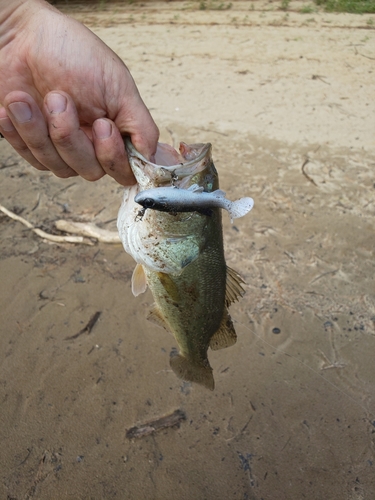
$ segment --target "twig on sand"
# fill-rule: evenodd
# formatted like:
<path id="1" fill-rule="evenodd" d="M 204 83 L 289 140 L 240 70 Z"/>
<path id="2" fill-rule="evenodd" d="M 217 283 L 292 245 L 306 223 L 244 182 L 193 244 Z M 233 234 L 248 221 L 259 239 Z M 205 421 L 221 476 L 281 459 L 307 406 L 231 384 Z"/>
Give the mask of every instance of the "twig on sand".
<path id="1" fill-rule="evenodd" d="M 13 212 L 0 205 L 0 211 L 1 211 L 10 218 L 17 221 L 21 223 L 31 230 L 43 239 L 57 243 L 77 243 L 89 245 L 93 245 L 93 242 L 90 240 L 81 236 L 65 236 L 53 235 L 33 226 L 30 222 L 23 218 L 17 215 Z"/>
<path id="2" fill-rule="evenodd" d="M 302 165 L 301 169 L 303 174 L 309 181 L 310 182 L 317 187 L 318 187 L 315 181 L 309 176 L 305 170 L 305 167 L 309 162 L 310 161 L 308 157 L 306 157 Z"/>
<path id="3" fill-rule="evenodd" d="M 360 55 L 368 59 L 375 60 L 375 58 L 370 56 L 368 56 L 359 52 L 356 47 L 354 47 L 355 51 L 355 55 Z"/>
<path id="4" fill-rule="evenodd" d="M 86 333 L 90 334 L 92 330 L 99 318 L 101 314 L 101 311 L 97 311 L 90 319 L 84 328 L 83 328 L 77 333 L 71 336 L 65 338 L 65 340 L 72 340 L 77 338 L 84 333 Z"/>
<path id="5" fill-rule="evenodd" d="M 336 274 L 339 270 L 339 268 L 336 269 L 331 271 L 329 271 L 325 272 L 316 277 L 311 281 L 310 280 L 309 284 L 312 284 L 321 278 L 327 275 L 332 274 L 332 275 Z"/>
<path id="6" fill-rule="evenodd" d="M 370 56 L 368 56 L 359 52 L 358 53 L 358 54 L 368 59 L 375 60 L 375 58 Z"/>
<path id="7" fill-rule="evenodd" d="M 332 85 L 331 84 L 323 79 L 326 78 L 320 75 L 314 75 L 316 74 L 312 75 L 312 79 L 315 80 L 319 79 L 319 80 L 328 85 Z"/>
<path id="8" fill-rule="evenodd" d="M 118 233 L 100 228 L 94 224 L 83 222 L 76 222 L 64 220 L 58 220 L 54 223 L 57 229 L 68 233 L 79 234 L 79 235 L 97 239 L 99 242 L 108 243 L 120 243 L 120 239 Z"/>
<path id="9" fill-rule="evenodd" d="M 11 162 L 13 163 L 8 163 L 9 160 L 13 159 L 12 156 L 10 156 L 1 164 L 0 169 L 0 170 L 11 167 L 17 165 L 17 162 L 15 161 Z M 5 137 L 3 137 L 0 133 L 0 139 Z"/>
<path id="10" fill-rule="evenodd" d="M 178 409 L 173 412 L 173 413 L 145 423 L 131 428 L 126 432 L 126 437 L 129 439 L 144 437 L 166 428 L 177 426 L 179 427 L 181 421 L 186 420 L 186 415 L 182 410 Z"/>
<path id="11" fill-rule="evenodd" d="M 46 240 L 57 243 L 74 243 L 83 244 L 91 246 L 95 243 L 89 238 L 93 238 L 102 243 L 120 243 L 120 239 L 117 232 L 105 230 L 93 224 L 63 220 L 59 220 L 55 222 L 55 225 L 58 230 L 68 233 L 75 234 L 75 236 L 67 235 L 54 235 L 46 232 L 36 227 L 28 221 L 1 205 L 0 206 L 0 211 L 1 211 L 10 218 L 19 222 L 20 222 L 40 237 Z"/>

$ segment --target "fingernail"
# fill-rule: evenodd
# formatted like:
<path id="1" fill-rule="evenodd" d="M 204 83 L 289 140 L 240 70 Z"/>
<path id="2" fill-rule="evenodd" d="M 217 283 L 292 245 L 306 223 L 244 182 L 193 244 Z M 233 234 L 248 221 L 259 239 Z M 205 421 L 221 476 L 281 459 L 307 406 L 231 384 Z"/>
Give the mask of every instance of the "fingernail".
<path id="1" fill-rule="evenodd" d="M 16 120 L 16 121 L 20 123 L 24 123 L 30 121 L 32 117 L 32 113 L 31 108 L 28 103 L 22 102 L 15 102 L 8 105 L 8 108 Z"/>
<path id="2" fill-rule="evenodd" d="M 58 93 L 51 93 L 47 95 L 46 101 L 47 107 L 50 113 L 53 114 L 58 114 L 65 111 L 67 106 L 67 101 L 66 97 Z"/>
<path id="3" fill-rule="evenodd" d="M 11 132 L 15 130 L 13 125 L 11 121 L 8 117 L 4 117 L 6 118 L 0 118 L 0 129 L 5 132 Z"/>
<path id="4" fill-rule="evenodd" d="M 94 126 L 95 134 L 98 139 L 106 139 L 110 137 L 112 133 L 112 127 L 111 123 L 106 120 L 102 119 L 98 119 L 97 121 L 96 119 Z"/>

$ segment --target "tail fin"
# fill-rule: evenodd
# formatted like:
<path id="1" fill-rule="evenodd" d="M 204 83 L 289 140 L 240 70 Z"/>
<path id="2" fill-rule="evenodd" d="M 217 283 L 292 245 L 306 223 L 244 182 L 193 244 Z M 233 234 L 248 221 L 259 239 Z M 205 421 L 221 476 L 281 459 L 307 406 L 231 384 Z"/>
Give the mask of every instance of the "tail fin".
<path id="1" fill-rule="evenodd" d="M 173 355 L 170 359 L 170 365 L 175 374 L 181 379 L 197 383 L 207 388 L 207 389 L 214 390 L 214 380 L 212 372 L 212 369 L 207 361 L 206 365 L 202 363 L 200 364 L 196 364 L 192 362 L 187 358 L 180 354 L 176 354 L 178 355 Z"/>
<path id="2" fill-rule="evenodd" d="M 245 215 L 253 208 L 254 202 L 252 198 L 248 197 L 244 198 L 242 198 L 233 202 L 232 202 L 226 207 L 229 213 L 232 220 L 241 217 Z"/>

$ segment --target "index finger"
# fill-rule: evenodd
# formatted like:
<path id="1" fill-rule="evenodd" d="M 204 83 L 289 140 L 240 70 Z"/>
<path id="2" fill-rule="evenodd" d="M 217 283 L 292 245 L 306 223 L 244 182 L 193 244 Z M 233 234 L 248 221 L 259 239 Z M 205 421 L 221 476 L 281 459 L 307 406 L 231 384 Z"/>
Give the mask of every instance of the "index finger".
<path id="1" fill-rule="evenodd" d="M 154 121 L 149 110 L 144 103 L 136 89 L 135 90 L 135 95 L 130 99 L 122 104 L 121 110 L 114 121 L 119 130 L 122 135 L 130 135 L 133 146 L 149 161 L 156 152 L 159 135 L 159 130 Z"/>
<path id="2" fill-rule="evenodd" d="M 119 131 L 114 122 L 106 118 L 101 118 L 94 121 L 92 128 L 93 132 L 93 140 L 96 156 L 104 171 L 122 185 L 127 186 L 135 184 L 136 180 L 130 167 L 122 136 Z"/>

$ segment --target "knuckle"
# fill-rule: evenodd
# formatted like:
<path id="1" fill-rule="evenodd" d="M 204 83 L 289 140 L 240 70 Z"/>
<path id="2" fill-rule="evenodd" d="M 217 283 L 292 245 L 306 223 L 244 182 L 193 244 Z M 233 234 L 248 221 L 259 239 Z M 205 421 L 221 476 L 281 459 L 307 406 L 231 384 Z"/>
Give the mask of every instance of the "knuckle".
<path id="1" fill-rule="evenodd" d="M 52 126 L 50 130 L 50 137 L 53 143 L 64 149 L 71 149 L 72 147 L 72 136 L 70 131 L 63 128 L 56 128 Z"/>
<path id="2" fill-rule="evenodd" d="M 46 138 L 33 137 L 26 140 L 28 148 L 32 151 L 41 151 L 45 150 L 47 146 L 46 139 Z"/>
<path id="3" fill-rule="evenodd" d="M 14 148 L 22 157 L 27 158 L 31 155 L 31 153 L 29 147 L 24 143 L 15 144 L 13 143 L 12 145 Z"/>

